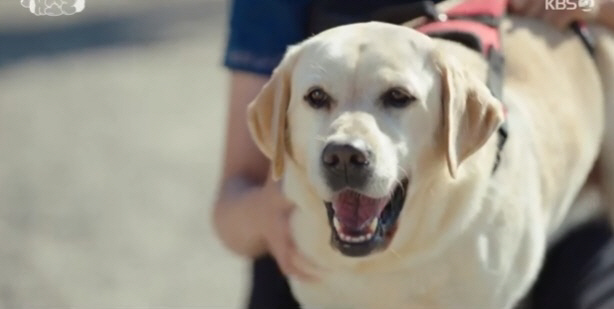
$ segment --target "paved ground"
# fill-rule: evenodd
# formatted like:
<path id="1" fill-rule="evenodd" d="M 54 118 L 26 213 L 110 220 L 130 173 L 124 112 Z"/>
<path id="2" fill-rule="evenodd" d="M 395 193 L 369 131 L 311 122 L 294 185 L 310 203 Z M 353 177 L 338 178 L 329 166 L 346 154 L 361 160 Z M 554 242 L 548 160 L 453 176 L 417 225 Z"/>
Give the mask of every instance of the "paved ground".
<path id="1" fill-rule="evenodd" d="M 70 17 L 36 17 L 20 6 L 18 0 L 1 0 L 0 5 L 0 308 L 128 308 L 159 307 L 238 308 L 243 303 L 245 264 L 225 251 L 211 232 L 210 213 L 220 161 L 227 86 L 225 73 L 220 65 L 228 3 L 218 0 L 122 0 L 88 1 L 84 12 Z"/>

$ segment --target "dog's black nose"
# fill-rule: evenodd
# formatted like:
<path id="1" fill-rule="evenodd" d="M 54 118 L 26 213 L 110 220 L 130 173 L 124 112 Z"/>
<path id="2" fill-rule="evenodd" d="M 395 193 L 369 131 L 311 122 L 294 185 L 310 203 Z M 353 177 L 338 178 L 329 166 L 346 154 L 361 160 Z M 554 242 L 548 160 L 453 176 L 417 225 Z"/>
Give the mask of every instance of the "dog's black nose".
<path id="1" fill-rule="evenodd" d="M 345 167 L 354 168 L 363 168 L 369 164 L 368 156 L 368 152 L 365 150 L 350 144 L 330 143 L 324 148 L 322 155 L 322 163 L 328 168 L 341 168 Z"/>
<path id="2" fill-rule="evenodd" d="M 339 190 L 347 186 L 354 188 L 360 188 L 367 182 L 372 172 L 371 161 L 371 153 L 363 142 L 343 143 L 338 143 L 332 142 L 326 145 L 322 153 L 321 161 L 329 186 L 334 190 Z"/>

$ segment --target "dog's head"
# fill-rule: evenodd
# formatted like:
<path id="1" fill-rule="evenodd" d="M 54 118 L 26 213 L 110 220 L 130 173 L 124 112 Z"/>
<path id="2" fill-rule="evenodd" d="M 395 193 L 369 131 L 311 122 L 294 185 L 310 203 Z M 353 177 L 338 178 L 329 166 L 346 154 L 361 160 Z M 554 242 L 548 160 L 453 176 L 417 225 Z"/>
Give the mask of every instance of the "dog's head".
<path id="1" fill-rule="evenodd" d="M 399 217 L 413 182 L 427 177 L 427 173 L 438 173 L 452 179 L 457 176 L 461 164 L 487 141 L 502 121 L 503 113 L 500 104 L 490 93 L 484 84 L 471 76 L 452 60 L 436 52 L 433 41 L 424 35 L 404 27 L 378 23 L 367 23 L 339 27 L 324 32 L 290 48 L 270 80 L 249 107 L 249 127 L 259 148 L 272 162 L 273 177 L 280 178 L 289 164 L 301 172 L 312 192 L 324 203 L 308 206 L 316 211 L 327 211 L 332 234 L 332 245 L 346 256 L 364 256 L 386 247 L 395 235 Z"/>

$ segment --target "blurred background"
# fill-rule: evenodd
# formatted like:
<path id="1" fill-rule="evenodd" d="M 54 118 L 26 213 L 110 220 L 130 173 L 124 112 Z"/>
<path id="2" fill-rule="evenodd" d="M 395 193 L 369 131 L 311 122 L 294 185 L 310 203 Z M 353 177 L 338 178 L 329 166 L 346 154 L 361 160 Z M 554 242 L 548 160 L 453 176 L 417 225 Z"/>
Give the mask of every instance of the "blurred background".
<path id="1" fill-rule="evenodd" d="M 210 214 L 220 168 L 226 104 L 227 76 L 220 63 L 225 42 L 228 2 L 221 0 L 87 0 L 85 11 L 71 16 L 34 16 L 16 0 L 0 0 L 0 308 L 131 308 L 156 307 L 239 308 L 244 303 L 246 263 L 224 250 L 213 233 Z"/>

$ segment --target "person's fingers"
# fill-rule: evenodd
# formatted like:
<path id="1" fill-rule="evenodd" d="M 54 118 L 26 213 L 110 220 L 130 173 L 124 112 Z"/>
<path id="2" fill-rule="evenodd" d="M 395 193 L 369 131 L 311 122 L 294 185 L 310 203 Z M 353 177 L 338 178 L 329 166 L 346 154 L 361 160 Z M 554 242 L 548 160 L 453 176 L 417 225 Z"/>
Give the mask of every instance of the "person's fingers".
<path id="1" fill-rule="evenodd" d="M 545 12 L 543 18 L 547 23 L 559 29 L 563 29 L 564 28 L 563 24 L 563 20 L 565 20 L 568 18 L 563 18 L 562 15 L 567 15 L 565 12 L 559 11 L 550 10 Z"/>
<path id="2" fill-rule="evenodd" d="M 310 259 L 299 253 L 295 246 L 292 242 L 291 246 L 291 250 L 293 250 L 294 254 L 292 257 L 293 259 L 293 264 L 300 268 L 305 270 L 312 274 L 318 275 L 329 270 L 324 267 L 315 263 Z"/>
<path id="3" fill-rule="evenodd" d="M 287 276 L 291 276 L 303 281 L 314 281 L 318 278 L 316 271 L 310 269 L 304 265 L 300 265 L 304 263 L 303 258 L 297 253 L 290 237 L 284 236 L 282 232 L 277 235 L 273 236 L 270 238 L 271 243 L 270 248 L 271 253 L 275 258 L 283 274 Z"/>
<path id="4" fill-rule="evenodd" d="M 526 8 L 524 14 L 526 16 L 538 18 L 542 17 L 546 11 L 545 6 L 545 2 L 542 0 L 532 0 L 534 1 L 529 1 L 529 3 Z"/>
<path id="5" fill-rule="evenodd" d="M 567 28 L 575 21 L 582 20 L 586 20 L 590 17 L 586 13 L 580 10 L 567 10 L 555 11 L 546 11 L 544 15 L 544 20 L 555 27 L 562 30 Z"/>
<path id="6" fill-rule="evenodd" d="M 316 280 L 322 277 L 326 272 L 331 270 L 315 263 L 310 259 L 305 256 L 298 251 L 294 243 L 290 243 L 289 246 L 290 256 L 293 266 L 298 269 L 307 274 L 312 280 Z"/>
<path id="7" fill-rule="evenodd" d="M 511 12 L 518 12 L 520 7 L 525 0 L 510 0 L 508 4 L 508 10 Z"/>
<path id="8" fill-rule="evenodd" d="M 275 198 L 267 204 L 263 205 L 263 209 L 266 213 L 264 216 L 265 220 L 261 222 L 264 236 L 266 240 L 269 252 L 275 259 L 281 271 L 287 276 L 292 276 L 305 281 L 312 281 L 317 279 L 319 270 L 315 263 L 313 263 L 298 253 L 291 234 L 290 225 L 290 219 L 291 215 L 294 210 L 294 206 L 285 199 L 282 194 L 279 194 L 281 190 L 278 183 L 273 182 L 269 180 L 264 188 L 271 191 L 271 196 Z"/>
<path id="9" fill-rule="evenodd" d="M 284 247 L 279 249 L 283 251 L 282 258 L 287 271 L 288 271 L 287 275 L 295 276 L 299 279 L 306 281 L 315 281 L 318 276 L 318 270 L 317 266 L 299 253 L 298 252 L 290 233 L 288 221 L 286 221 L 287 226 L 284 229 L 283 238 L 279 243 Z"/>
<path id="10" fill-rule="evenodd" d="M 509 4 L 510 10 L 515 13 L 519 14 L 523 14 L 528 8 L 529 7 L 531 2 L 536 0 L 511 0 Z"/>
<path id="11" fill-rule="evenodd" d="M 292 275 L 303 281 L 312 282 L 317 281 L 320 276 L 317 270 L 313 269 L 303 256 L 294 249 L 289 247 L 287 254 L 288 263 L 291 271 L 290 275 Z"/>
<path id="12" fill-rule="evenodd" d="M 266 238 L 269 245 L 269 251 L 275 258 L 282 272 L 287 276 L 292 276 L 304 281 L 316 281 L 319 274 L 319 268 L 313 263 L 298 253 L 295 245 L 291 236 L 290 230 L 289 217 L 292 209 L 284 209 L 277 213 L 276 217 L 267 228 Z"/>
<path id="13" fill-rule="evenodd" d="M 573 22 L 577 20 L 583 20 L 575 15 L 577 14 L 561 14 L 563 15 L 559 16 L 553 20 L 553 25 L 557 28 L 562 30 L 568 28 L 572 23 Z"/>
<path id="14" fill-rule="evenodd" d="M 310 274 L 301 270 L 300 268 L 294 266 L 292 262 L 292 253 L 287 249 L 282 248 L 278 248 L 277 252 L 273 254 L 282 273 L 286 276 L 290 276 L 298 278 L 300 280 L 305 280 L 309 281 L 311 278 Z"/>

